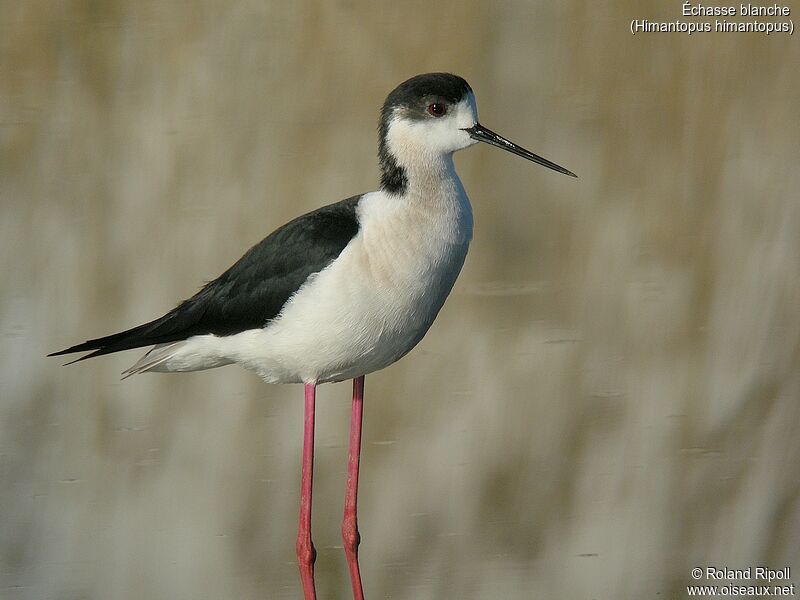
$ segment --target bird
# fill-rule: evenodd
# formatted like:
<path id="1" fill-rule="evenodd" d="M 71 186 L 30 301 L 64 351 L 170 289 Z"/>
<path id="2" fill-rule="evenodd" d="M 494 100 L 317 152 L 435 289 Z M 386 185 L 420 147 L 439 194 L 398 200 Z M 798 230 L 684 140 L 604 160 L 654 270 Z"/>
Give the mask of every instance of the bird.
<path id="1" fill-rule="evenodd" d="M 342 536 L 354 600 L 364 600 L 358 552 L 361 537 L 356 522 L 365 376 L 393 364 L 418 344 L 434 322 L 462 269 L 473 234 L 473 216 L 470 201 L 454 167 L 453 153 L 482 142 L 575 178 L 576 174 L 521 147 L 480 124 L 474 92 L 464 78 L 450 73 L 427 73 L 408 78 L 387 95 L 380 111 L 378 130 L 379 189 L 321 207 L 284 224 L 255 245 L 221 275 L 161 317 L 141 325 L 66 348 L 48 356 L 91 352 L 67 364 L 129 349 L 153 347 L 123 374 L 123 378 L 142 373 L 198 371 L 235 363 L 258 374 L 267 383 L 302 383 L 304 387 L 304 421 L 299 518 L 296 551 L 305 600 L 316 599 L 314 565 L 316 554 L 311 535 L 311 518 L 316 387 L 323 383 L 354 380 Z"/>

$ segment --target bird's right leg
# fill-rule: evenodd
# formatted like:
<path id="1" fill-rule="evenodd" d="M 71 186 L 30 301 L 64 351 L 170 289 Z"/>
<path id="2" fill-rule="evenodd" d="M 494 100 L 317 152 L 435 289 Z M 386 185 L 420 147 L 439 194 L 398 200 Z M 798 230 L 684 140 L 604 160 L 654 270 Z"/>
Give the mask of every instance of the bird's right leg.
<path id="1" fill-rule="evenodd" d="M 311 536 L 311 517 L 314 450 L 315 398 L 316 384 L 308 382 L 305 386 L 304 426 L 304 437 L 302 463 L 301 488 L 298 535 L 296 546 L 296 551 L 301 577 L 305 600 L 316 600 L 314 577 L 314 564 L 316 557 L 316 553 Z"/>

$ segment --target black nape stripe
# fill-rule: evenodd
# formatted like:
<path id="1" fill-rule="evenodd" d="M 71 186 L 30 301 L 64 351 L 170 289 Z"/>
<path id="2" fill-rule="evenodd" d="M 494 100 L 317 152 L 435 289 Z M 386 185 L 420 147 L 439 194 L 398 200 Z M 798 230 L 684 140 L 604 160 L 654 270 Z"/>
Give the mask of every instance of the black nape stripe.
<path id="1" fill-rule="evenodd" d="M 379 163 L 381 174 L 381 188 L 389 193 L 398 194 L 403 194 L 408 187 L 408 181 L 405 169 L 399 165 L 389 150 L 387 145 L 388 123 L 391 116 L 386 110 L 386 106 L 384 106 L 379 127 Z"/>

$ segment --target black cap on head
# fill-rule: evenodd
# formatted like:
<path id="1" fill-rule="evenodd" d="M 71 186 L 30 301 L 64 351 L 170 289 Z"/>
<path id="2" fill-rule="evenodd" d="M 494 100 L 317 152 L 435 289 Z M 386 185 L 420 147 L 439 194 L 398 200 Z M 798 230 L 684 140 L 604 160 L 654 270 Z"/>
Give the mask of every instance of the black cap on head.
<path id="1" fill-rule="evenodd" d="M 432 103 L 441 102 L 452 104 L 462 100 L 472 91 L 468 83 L 461 77 L 447 73 L 428 73 L 413 77 L 398 85 L 387 97 L 383 106 L 381 117 L 382 121 L 390 118 L 392 112 L 398 108 L 405 112 L 406 116 L 424 118 L 426 107 Z"/>

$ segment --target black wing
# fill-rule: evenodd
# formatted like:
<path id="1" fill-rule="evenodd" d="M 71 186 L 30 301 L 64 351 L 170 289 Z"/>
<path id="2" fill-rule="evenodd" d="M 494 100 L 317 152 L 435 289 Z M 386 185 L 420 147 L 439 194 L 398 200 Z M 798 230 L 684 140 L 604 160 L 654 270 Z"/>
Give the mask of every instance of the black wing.
<path id="1" fill-rule="evenodd" d="M 201 334 L 229 335 L 263 326 L 277 316 L 286 302 L 312 274 L 319 272 L 336 259 L 359 230 L 356 209 L 361 196 L 353 197 L 321 208 L 297 218 L 276 230 L 249 250 L 232 266 L 220 276 L 207 284 L 197 293 L 160 318 L 150 322 L 119 333 L 88 341 L 48 355 L 53 356 L 91 350 L 95 351 L 80 360 L 128 349 L 182 340 Z"/>

